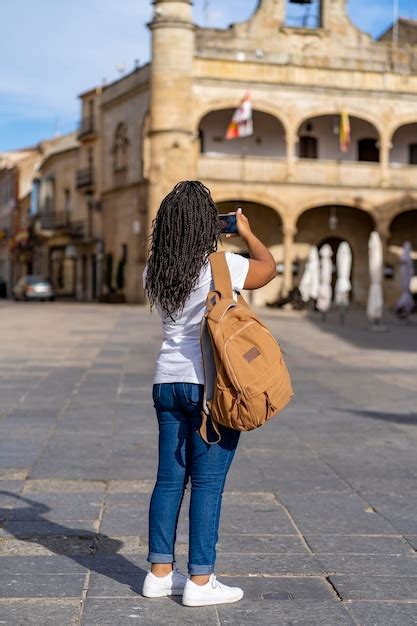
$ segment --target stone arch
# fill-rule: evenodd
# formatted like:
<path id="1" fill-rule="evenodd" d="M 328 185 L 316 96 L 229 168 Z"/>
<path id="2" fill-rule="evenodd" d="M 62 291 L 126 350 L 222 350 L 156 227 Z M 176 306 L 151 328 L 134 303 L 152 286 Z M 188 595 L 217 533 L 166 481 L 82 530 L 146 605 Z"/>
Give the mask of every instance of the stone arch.
<path id="1" fill-rule="evenodd" d="M 390 162 L 393 163 L 407 165 L 417 165 L 417 119 L 414 119 L 414 121 L 398 126 L 391 136 L 390 145 Z M 412 155 L 409 146 L 413 145 Z"/>
<path id="2" fill-rule="evenodd" d="M 400 296 L 401 292 L 400 257 L 404 242 L 409 241 L 412 247 L 412 257 L 414 264 L 415 272 L 417 275 L 417 200 L 413 206 L 404 210 L 400 210 L 388 221 L 388 227 L 386 244 L 387 253 L 386 260 L 390 268 L 390 286 L 388 304 L 390 306 L 394 306 Z"/>
<path id="3" fill-rule="evenodd" d="M 309 120 L 317 117 L 334 116 L 340 116 L 343 107 L 330 105 L 322 108 L 315 108 L 308 111 L 300 118 L 298 118 L 295 124 L 296 130 L 296 134 L 298 134 L 303 124 Z M 348 106 L 347 109 L 350 117 L 365 121 L 376 129 L 379 138 L 379 140 L 384 133 L 384 127 L 383 123 L 369 115 L 367 111 L 364 111 L 360 108 Z"/>
<path id="4" fill-rule="evenodd" d="M 394 123 L 388 127 L 386 131 L 389 138 L 392 143 L 392 141 L 394 136 L 397 131 L 401 128 L 405 126 L 413 124 L 417 124 L 417 116 L 416 113 L 405 116 L 401 119 L 396 118 Z"/>
<path id="5" fill-rule="evenodd" d="M 222 199 L 215 195 L 215 199 L 220 213 L 227 213 L 241 207 L 249 219 L 254 231 L 269 248 L 277 263 L 282 265 L 284 260 L 283 239 L 283 221 L 279 212 L 273 207 L 263 202 L 254 194 L 250 200 L 248 195 L 239 193 L 235 196 L 224 195 Z M 259 306 L 276 301 L 282 289 L 283 278 L 281 274 L 266 286 L 251 293 L 250 297 L 251 303 Z M 225 240 L 221 249 L 247 254 L 247 250 L 241 239 L 235 238 Z"/>
<path id="6" fill-rule="evenodd" d="M 240 100 L 235 97 L 230 97 L 228 98 L 216 99 L 214 100 L 201 102 L 200 105 L 195 107 L 194 122 L 193 121 L 194 132 L 198 134 L 198 129 L 203 118 L 211 112 L 226 109 L 236 110 Z M 284 128 L 286 136 L 291 126 L 290 120 L 286 112 L 262 100 L 252 98 L 252 104 L 253 110 L 257 110 L 263 113 L 270 115 L 278 120 Z"/>
<path id="7" fill-rule="evenodd" d="M 371 219 L 375 222 L 375 214 L 374 216 L 375 209 L 373 205 L 361 198 L 361 202 L 360 205 L 352 201 L 343 201 L 342 197 L 333 197 L 329 198 L 329 196 L 324 194 L 316 197 L 313 202 L 311 202 L 306 206 L 305 204 L 301 204 L 297 207 L 295 207 L 292 213 L 295 225 L 296 225 L 301 216 L 308 211 L 318 208 L 328 206 L 343 206 L 352 209 L 356 209 L 365 213 L 369 214 Z"/>
<path id="8" fill-rule="evenodd" d="M 408 211 L 413 210 L 417 207 L 417 195 L 414 197 L 410 195 L 407 195 L 400 198 L 392 200 L 379 206 L 375 210 L 375 218 L 380 231 L 385 231 L 389 236 L 390 225 L 397 215 Z"/>
<path id="9" fill-rule="evenodd" d="M 246 137 L 227 140 L 226 133 L 235 109 L 222 108 L 211 111 L 201 118 L 198 129 L 198 134 L 200 143 L 199 148 L 200 154 L 207 154 L 213 156 L 238 156 L 276 158 L 286 158 L 286 139 L 284 126 L 277 117 L 254 108 L 252 113 L 253 123 L 253 133 Z"/>
<path id="10" fill-rule="evenodd" d="M 353 300 L 361 304 L 366 302 L 369 281 L 368 276 L 368 242 L 370 233 L 375 229 L 375 220 L 369 212 L 357 207 L 346 205 L 339 202 L 338 204 L 317 206 L 307 208 L 298 214 L 296 226 L 297 230 L 294 240 L 294 244 L 296 257 L 301 263 L 305 262 L 311 245 L 318 245 L 327 239 L 338 239 L 347 241 L 351 247 L 353 260 L 352 269 L 352 292 Z M 331 215 L 337 219 L 337 223 L 330 223 Z"/>
<path id="11" fill-rule="evenodd" d="M 407 240 L 411 241 L 414 251 L 417 252 L 417 201 L 413 208 L 409 208 L 406 210 L 398 211 L 391 219 L 389 223 L 389 244 L 400 246 L 403 242 Z"/>
<path id="12" fill-rule="evenodd" d="M 285 224 L 287 220 L 286 216 L 287 212 L 284 204 L 281 203 L 275 198 L 270 197 L 270 195 L 264 192 L 259 192 L 243 189 L 241 187 L 231 186 L 224 188 L 224 186 L 218 187 L 214 184 L 210 184 L 210 189 L 213 197 L 217 205 L 227 202 L 235 201 L 236 198 L 243 202 L 263 205 L 268 207 L 277 213 L 282 223 Z"/>
<path id="13" fill-rule="evenodd" d="M 381 134 L 373 121 L 350 114 L 351 138 L 350 147 L 344 152 L 340 152 L 338 135 L 340 119 L 340 114 L 324 113 L 326 114 L 307 116 L 299 125 L 297 131 L 298 142 L 301 137 L 305 140 L 309 138 L 316 140 L 318 148 L 315 157 L 308 156 L 299 152 L 299 158 L 314 158 L 336 161 L 357 161 L 380 162 Z"/>

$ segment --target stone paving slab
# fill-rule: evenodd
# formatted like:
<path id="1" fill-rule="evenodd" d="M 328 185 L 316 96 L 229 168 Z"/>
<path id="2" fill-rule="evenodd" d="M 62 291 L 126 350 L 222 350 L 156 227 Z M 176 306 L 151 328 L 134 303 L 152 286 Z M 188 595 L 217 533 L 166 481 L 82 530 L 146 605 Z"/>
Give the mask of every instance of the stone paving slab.
<path id="1" fill-rule="evenodd" d="M 10 574 L 0 573 L 0 597 L 20 598 L 55 598 L 76 597 L 80 598 L 83 591 L 86 577 L 85 573 L 75 574 L 47 574 L 40 576 L 33 574 L 22 575 L 10 577 Z"/>
<path id="2" fill-rule="evenodd" d="M 314 556 L 307 554 L 288 555 L 264 554 L 219 553 L 217 561 L 217 571 L 219 576 L 227 574 L 252 576 L 257 575 L 282 575 L 284 574 L 302 576 L 303 575 L 325 575 L 325 567 Z"/>
<path id="3" fill-rule="evenodd" d="M 345 600 L 351 600 L 396 601 L 417 601 L 417 574 L 410 576 L 371 575 L 368 573 L 360 575 L 355 574 L 351 575 L 331 575 L 329 578 L 341 597 Z"/>
<path id="4" fill-rule="evenodd" d="M 243 600 L 235 607 L 225 605 L 218 608 L 219 620 L 221 625 L 235 626 L 261 624 L 278 624 L 282 626 L 305 625 L 316 624 L 322 626 L 352 626 L 356 623 L 344 606 L 331 602 L 323 602 L 318 605 L 313 605 L 309 602 L 300 603 L 290 602 L 276 602 L 267 606 L 261 603 L 250 606 Z"/>
<path id="5" fill-rule="evenodd" d="M 327 532 L 331 534 L 337 533 L 344 534 L 397 534 L 396 529 L 380 515 L 370 508 L 367 502 L 355 494 L 314 493 L 305 495 L 296 495 L 286 494 L 281 498 L 288 508 L 296 523 L 302 527 L 305 533 L 319 534 Z"/>
<path id="6" fill-rule="evenodd" d="M 350 535 L 332 534 L 322 535 L 314 535 L 306 534 L 305 539 L 312 551 L 318 555 L 327 554 L 366 555 L 398 555 L 409 556 L 415 553 L 410 544 L 410 538 L 405 539 L 400 536 Z"/>
<path id="7" fill-rule="evenodd" d="M 352 555 L 342 554 L 334 554 L 332 555 L 318 555 L 317 560 L 326 571 L 335 574 L 359 574 L 357 575 L 370 574 L 396 576 L 417 576 L 417 555 L 391 554 L 356 554 Z"/>
<path id="8" fill-rule="evenodd" d="M 8 601 L 0 600 L 0 623 L 9 626 L 19 626 L 25 624 L 37 626 L 41 624 L 44 626 L 76 626 L 79 622 L 79 600 L 76 598 L 70 600 L 66 599 L 61 599 L 58 601 L 32 600 L 18 600 Z"/>
<path id="9" fill-rule="evenodd" d="M 360 602 L 353 602 L 349 604 L 349 609 L 354 618 L 363 626 L 379 626 L 382 624 L 404 626 L 415 626 L 417 623 L 417 604 L 394 603 Z"/>
<path id="10" fill-rule="evenodd" d="M 97 525 L 95 521 L 91 520 L 61 520 L 56 522 L 43 519 L 38 521 L 33 520 L 29 521 L 7 521 L 3 529 L 3 535 L 17 536 L 22 535 L 26 537 L 35 536 L 46 536 L 50 535 L 57 536 L 66 536 L 71 535 L 82 536 L 95 534 L 97 530 Z"/>
<path id="11" fill-rule="evenodd" d="M 156 469 L 157 426 L 151 396 L 152 368 L 160 339 L 159 320 L 140 307 L 52 303 L 51 307 L 5 303 L 0 310 L 0 343 L 8 365 L 0 368 L 0 590 L 0 622 L 74 625 L 177 624 L 247 624 L 329 626 L 349 624 L 400 626 L 415 623 L 417 532 L 416 525 L 417 436 L 415 367 L 417 350 L 410 345 L 410 330 L 389 320 L 390 332 L 383 336 L 368 332 L 361 313 L 352 313 L 343 329 L 330 314 L 326 325 L 311 316 L 267 311 L 265 315 L 277 337 L 283 338 L 297 396 L 285 412 L 257 431 L 242 435 L 224 495 L 217 570 L 226 583 L 243 586 L 246 597 L 236 605 L 190 610 L 171 599 L 148 601 L 139 595 L 147 564 L 147 509 Z M 189 493 L 186 494 L 179 524 L 177 553 L 179 567 L 186 568 Z"/>
<path id="12" fill-rule="evenodd" d="M 100 513 L 102 505 L 102 493 L 77 493 L 55 494 L 46 494 L 38 495 L 33 505 L 27 506 L 24 500 L 15 500 L 13 509 L 11 510 L 9 519 L 12 521 L 19 521 L 30 520 L 37 521 L 41 515 L 45 519 L 53 521 L 69 519 L 86 520 L 93 520 L 97 518 Z"/>
<path id="13" fill-rule="evenodd" d="M 299 536 L 286 536 L 270 534 L 237 535 L 227 534 L 222 534 L 220 538 L 218 546 L 220 551 L 224 554 L 232 553 L 245 554 L 265 554 L 270 555 L 274 554 L 287 555 L 293 555 L 297 554 L 302 555 L 308 554 L 308 551 L 304 543 Z"/>
<path id="14" fill-rule="evenodd" d="M 130 624 L 143 624 L 147 626 L 160 626 L 164 624 L 173 624 L 195 626 L 197 618 L 199 626 L 219 626 L 216 607 L 203 607 L 196 610 L 186 609 L 171 599 L 152 599 L 145 603 L 136 598 L 117 598 L 116 602 L 114 598 L 105 598 L 95 599 L 91 598 L 87 603 L 81 624 L 85 626 L 99 626 L 103 625 L 110 626 Z"/>

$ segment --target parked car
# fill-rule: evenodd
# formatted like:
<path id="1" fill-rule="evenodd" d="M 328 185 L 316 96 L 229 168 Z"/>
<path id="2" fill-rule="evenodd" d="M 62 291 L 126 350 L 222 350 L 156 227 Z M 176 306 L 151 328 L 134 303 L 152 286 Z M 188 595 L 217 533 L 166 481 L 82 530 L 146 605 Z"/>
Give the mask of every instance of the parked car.
<path id="1" fill-rule="evenodd" d="M 33 275 L 26 275 L 19 279 L 13 290 L 13 295 L 15 300 L 47 300 L 51 301 L 54 300 L 55 295 L 50 281 L 41 277 Z"/>
<path id="2" fill-rule="evenodd" d="M 7 296 L 7 284 L 4 279 L 0 275 L 0 298 L 6 298 Z"/>

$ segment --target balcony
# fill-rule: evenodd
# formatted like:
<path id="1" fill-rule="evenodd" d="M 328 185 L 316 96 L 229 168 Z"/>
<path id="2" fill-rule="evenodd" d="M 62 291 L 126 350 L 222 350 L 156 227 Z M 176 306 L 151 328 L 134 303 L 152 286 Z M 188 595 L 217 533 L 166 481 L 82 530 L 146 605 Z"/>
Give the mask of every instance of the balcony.
<path id="1" fill-rule="evenodd" d="M 83 189 L 87 192 L 92 191 L 94 187 L 94 174 L 93 169 L 90 165 L 89 167 L 77 170 L 76 175 L 76 185 L 78 189 Z"/>
<path id="2" fill-rule="evenodd" d="M 82 140 L 91 139 L 95 137 L 96 133 L 94 120 L 94 116 L 86 116 L 80 121 L 79 126 L 78 135 L 78 139 Z"/>
<path id="3" fill-rule="evenodd" d="M 288 167 L 286 159 L 276 159 L 250 156 L 246 157 L 219 155 L 220 156 L 201 155 L 198 164 L 198 178 L 217 180 L 234 180 L 248 182 L 276 183 L 285 181 L 287 176 Z"/>
<path id="4" fill-rule="evenodd" d="M 198 177 L 204 180 L 229 181 L 235 181 L 270 184 L 284 183 L 325 187 L 356 187 L 376 189 L 382 187 L 391 187 L 410 190 L 415 190 L 417 186 L 417 166 L 399 165 L 391 165 L 388 170 L 388 175 L 383 182 L 381 163 L 350 161 L 340 161 L 309 159 L 297 159 L 290 165 L 286 159 L 248 156 L 206 155 L 199 156 L 198 165 Z"/>
<path id="5" fill-rule="evenodd" d="M 83 239 L 87 237 L 88 233 L 87 222 L 84 220 L 71 220 L 70 214 L 63 212 L 46 212 L 41 214 L 40 212 L 39 219 L 41 229 L 45 231 L 51 231 L 58 233 L 65 234 L 75 239 Z"/>
<path id="6" fill-rule="evenodd" d="M 331 161 L 311 159 L 298 159 L 294 165 L 293 176 L 291 182 L 299 184 L 303 184 L 319 186 L 354 187 L 377 188 L 381 186 L 381 168 L 379 163 L 351 161 Z"/>

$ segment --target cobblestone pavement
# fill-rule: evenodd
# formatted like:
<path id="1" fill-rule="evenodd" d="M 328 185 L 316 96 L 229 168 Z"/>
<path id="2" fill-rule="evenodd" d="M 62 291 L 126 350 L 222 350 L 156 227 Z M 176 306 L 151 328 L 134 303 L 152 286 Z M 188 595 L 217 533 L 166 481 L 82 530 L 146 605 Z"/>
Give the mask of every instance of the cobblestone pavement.
<path id="1" fill-rule="evenodd" d="M 267 312 L 265 317 L 287 350 L 297 397 L 286 412 L 258 431 L 244 435 L 225 493 L 217 572 L 225 582 L 243 586 L 246 598 L 235 605 L 188 610 L 172 599 L 146 600 L 139 595 L 146 564 L 147 506 L 155 471 L 156 429 L 150 393 L 153 364 L 159 341 L 159 322 L 142 307 L 96 305 L 1 303 L 0 307 L 0 623 L 15 626 L 22 624 L 65 626 L 72 624 L 124 626 L 129 624 L 270 625 L 297 624 L 343 626 L 349 624 L 403 626 L 417 624 L 417 408 L 417 324 L 390 323 L 387 333 L 371 333 L 361 315 L 353 313 L 343 328 L 332 315 L 326 323 L 294 314 Z M 179 531 L 179 558 L 182 568 L 186 560 L 186 506 Z"/>

